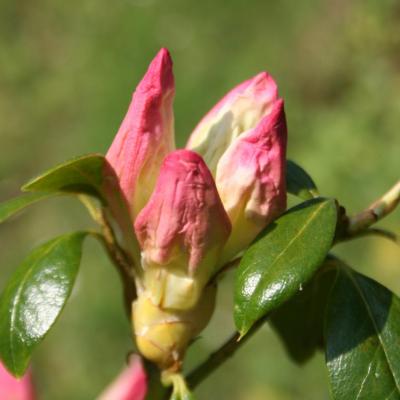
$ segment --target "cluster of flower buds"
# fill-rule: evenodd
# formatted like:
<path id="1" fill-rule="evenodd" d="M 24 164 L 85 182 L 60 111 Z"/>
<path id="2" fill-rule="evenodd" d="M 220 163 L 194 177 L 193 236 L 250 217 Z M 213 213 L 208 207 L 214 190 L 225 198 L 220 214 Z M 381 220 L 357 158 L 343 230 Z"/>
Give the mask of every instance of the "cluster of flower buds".
<path id="1" fill-rule="evenodd" d="M 140 245 L 142 275 L 136 281 L 138 296 L 132 307 L 133 328 L 138 348 L 142 355 L 166 370 L 179 370 L 186 349 L 189 343 L 207 324 L 213 312 L 216 289 L 212 279 L 221 267 L 243 251 L 262 229 L 286 209 L 285 167 L 286 129 L 283 101 L 278 96 L 277 87 L 271 76 L 264 72 L 242 83 L 227 94 L 200 122 L 191 135 L 185 149 L 175 150 L 173 105 L 174 83 L 171 58 L 167 50 L 162 49 L 152 62 L 134 94 L 126 116 L 107 154 L 107 159 L 117 174 L 121 188 L 130 209 L 137 239 Z"/>

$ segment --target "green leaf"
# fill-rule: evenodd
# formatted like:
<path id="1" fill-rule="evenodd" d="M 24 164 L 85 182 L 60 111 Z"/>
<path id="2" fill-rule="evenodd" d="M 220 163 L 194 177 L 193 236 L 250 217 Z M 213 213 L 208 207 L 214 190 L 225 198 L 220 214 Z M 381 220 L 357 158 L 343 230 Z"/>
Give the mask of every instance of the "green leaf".
<path id="1" fill-rule="evenodd" d="M 44 173 L 23 186 L 21 190 L 28 191 L 63 192 L 78 194 L 85 194 L 97 197 L 103 204 L 108 206 L 113 216 L 118 223 L 127 243 L 128 248 L 131 249 L 133 254 L 138 257 L 140 253 L 138 245 L 132 227 L 132 221 L 129 210 L 120 188 L 118 178 L 113 169 L 104 156 L 100 154 L 89 154 L 66 162 Z"/>
<path id="2" fill-rule="evenodd" d="M 84 156 L 78 157 L 57 166 L 47 171 L 29 182 L 22 187 L 23 192 L 24 191 L 63 192 L 92 195 L 97 197 L 101 200 L 105 200 L 103 184 L 104 178 L 103 173 L 106 165 L 106 161 L 103 155 L 99 154 L 90 154 Z"/>
<path id="3" fill-rule="evenodd" d="M 287 192 L 303 199 L 304 200 L 308 200 L 313 198 L 319 196 L 319 193 L 315 183 L 308 173 L 304 169 L 294 162 L 290 160 L 287 160 L 286 169 L 286 178 Z"/>
<path id="4" fill-rule="evenodd" d="M 58 237 L 42 245 L 36 249 L 25 259 L 12 276 L 5 288 L 0 298 L 0 356 L 8 370 L 17 377 L 21 377 L 28 366 L 32 351 L 41 342 L 60 314 L 71 292 L 79 267 L 82 249 L 82 243 L 86 233 L 82 231 Z"/>
<path id="5" fill-rule="evenodd" d="M 326 356 L 330 379 L 332 392 L 334 400 L 367 400 L 400 399 L 400 300 L 386 288 L 373 280 L 353 271 L 349 268 L 343 267 L 340 271 L 332 292 L 327 312 L 326 329 Z"/>
<path id="6" fill-rule="evenodd" d="M 41 200 L 49 197 L 53 195 L 49 193 L 29 193 L 24 195 L 13 198 L 0 204 L 0 224 L 6 220 L 26 207 Z"/>
<path id="7" fill-rule="evenodd" d="M 330 262 L 325 260 L 324 264 L 318 271 L 309 283 L 304 286 L 303 290 L 298 291 L 294 296 L 271 314 L 269 321 L 271 325 L 281 338 L 290 357 L 297 363 L 302 364 L 311 358 L 317 350 L 323 350 L 323 341 L 325 312 L 329 297 L 329 294 L 336 278 L 336 269 L 330 268 Z"/>
<path id="8" fill-rule="evenodd" d="M 335 231 L 337 211 L 335 201 L 331 199 L 314 199 L 303 203 L 291 209 L 266 228 L 244 254 L 237 271 L 235 285 L 235 301 L 234 316 L 236 325 L 242 337 L 257 320 L 278 307 L 296 293 L 313 275 L 324 259 L 331 246 Z"/>

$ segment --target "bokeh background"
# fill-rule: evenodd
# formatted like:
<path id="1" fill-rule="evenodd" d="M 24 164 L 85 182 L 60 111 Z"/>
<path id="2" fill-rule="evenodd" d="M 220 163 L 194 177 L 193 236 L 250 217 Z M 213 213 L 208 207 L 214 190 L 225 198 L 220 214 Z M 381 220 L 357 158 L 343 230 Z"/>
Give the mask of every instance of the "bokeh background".
<path id="1" fill-rule="evenodd" d="M 325 196 L 336 196 L 352 213 L 366 206 L 400 177 L 400 4 L 398 0 L 346 0 L 260 1 L 120 0 L 106 2 L 95 0 L 0 0 L 0 201 L 18 194 L 19 186 L 33 176 L 53 165 L 80 154 L 106 151 L 125 113 L 133 90 L 151 59 L 162 45 L 170 48 L 175 63 L 176 89 L 175 109 L 178 144 L 182 145 L 200 117 L 232 86 L 262 70 L 268 70 L 278 82 L 281 95 L 285 99 L 289 131 L 289 156 L 309 170 Z M 33 366 L 40 400 L 92 400 L 118 372 L 132 347 L 128 324 L 123 311 L 118 277 L 98 244 L 88 239 L 77 285 L 64 313 L 33 358 Z M 292 364 L 275 333 L 267 325 L 228 362 L 196 391 L 200 399 L 259 400 L 328 399 L 327 375 L 322 354 L 317 356 L 303 368 Z M 32 207 L 21 216 L 0 227 L 0 290 L 15 267 L 31 248 L 55 235 L 92 225 L 82 206 L 73 200 L 60 198 L 47 201 Z M 337 247 L 336 252 L 359 270 L 373 277 L 400 294 L 400 251 L 395 245 L 382 239 L 369 238 Z M 232 332 L 232 276 L 221 285 L 219 306 L 211 325 L 188 354 L 188 369 L 200 361 Z M 398 210 L 381 224 L 400 233 L 400 214 Z"/>

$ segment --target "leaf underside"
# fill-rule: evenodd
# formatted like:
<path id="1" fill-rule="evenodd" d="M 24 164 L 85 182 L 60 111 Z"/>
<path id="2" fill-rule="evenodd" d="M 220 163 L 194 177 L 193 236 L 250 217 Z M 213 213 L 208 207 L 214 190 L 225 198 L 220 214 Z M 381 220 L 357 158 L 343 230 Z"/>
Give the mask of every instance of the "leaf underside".
<path id="1" fill-rule="evenodd" d="M 286 167 L 286 178 L 287 192 L 305 200 L 308 200 L 313 198 L 319 196 L 319 193 L 316 185 L 311 177 L 305 170 L 292 160 L 287 160 Z"/>

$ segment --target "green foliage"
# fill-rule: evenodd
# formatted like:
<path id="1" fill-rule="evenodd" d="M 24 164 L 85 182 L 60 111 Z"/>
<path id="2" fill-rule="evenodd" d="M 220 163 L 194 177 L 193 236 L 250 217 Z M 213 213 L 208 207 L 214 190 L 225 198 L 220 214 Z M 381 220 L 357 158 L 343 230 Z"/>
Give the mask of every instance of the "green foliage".
<path id="1" fill-rule="evenodd" d="M 52 168 L 26 184 L 22 188 L 23 191 L 53 192 L 57 193 L 62 192 L 76 194 L 85 194 L 96 197 L 103 205 L 108 207 L 116 221 L 117 221 L 134 256 L 138 256 L 139 248 L 133 230 L 130 213 L 120 188 L 117 176 L 103 155 L 99 154 L 88 154 L 90 155 L 81 156 Z"/>
<path id="2" fill-rule="evenodd" d="M 278 333 L 284 344 L 288 353 L 293 360 L 301 364 L 306 362 L 314 355 L 315 351 L 324 349 L 324 342 L 323 338 L 325 315 L 326 308 L 332 286 L 335 280 L 336 270 L 331 267 L 331 261 L 326 260 L 309 283 L 304 286 L 303 290 L 299 291 L 288 301 L 271 314 L 269 321 L 274 330 Z"/>
<path id="3" fill-rule="evenodd" d="M 103 155 L 97 154 L 90 154 L 73 159 L 57 166 L 47 171 L 29 182 L 22 187 L 23 191 L 61 192 L 80 194 L 82 193 L 94 196 L 105 202 L 103 176 L 103 172 L 105 168 L 105 159 Z"/>
<path id="4" fill-rule="evenodd" d="M 22 263 L 15 272 L 6 286 L 0 298 L 0 357 L 8 369 L 17 377 L 21 377 L 28 366 L 32 352 L 43 339 L 60 314 L 71 292 L 78 270 L 81 258 L 83 238 L 87 235 L 84 231 L 58 237 L 42 245 L 33 251 Z"/>
<path id="5" fill-rule="evenodd" d="M 232 86 L 264 69 L 272 73 L 286 102 L 289 131 L 289 155 L 311 171 L 322 192 L 337 196 L 350 212 L 360 209 L 398 178 L 399 114 L 399 45 L 396 39 L 399 25 L 399 4 L 394 0 L 342 2 L 338 4 L 324 1 L 282 2 L 209 2 L 117 0 L 112 8 L 90 0 L 66 2 L 38 1 L 34 3 L 1 2 L 0 103 L 1 132 L 0 189 L 3 199 L 12 196 L 16 185 L 50 163 L 93 150 L 105 152 L 117 130 L 134 88 L 159 46 L 169 46 L 174 57 L 177 86 L 175 106 L 178 143 L 182 144 L 199 119 Z M 85 269 L 81 270 L 83 282 L 96 279 L 96 286 L 88 285 L 77 292 L 79 306 L 66 313 L 35 359 L 39 398 L 46 400 L 84 400 L 95 397 L 122 365 L 124 352 L 130 349 L 113 272 L 99 251 L 87 252 Z M 282 357 L 282 351 L 270 330 L 261 330 L 257 337 L 232 359 L 227 369 L 221 368 L 216 379 L 211 379 L 196 389 L 200 397 L 235 400 L 252 398 L 321 400 L 328 398 L 319 357 L 300 371 Z M 1 233 L 2 266 L 0 284 L 21 252 L 22 238 L 36 237 L 38 231 L 46 237 L 56 230 L 81 228 L 82 215 L 67 203 L 62 211 L 50 202 L 46 208 L 46 215 L 33 213 L 20 224 L 9 225 Z M 399 254 L 395 246 L 371 239 L 363 239 L 339 246 L 337 251 L 398 293 L 400 289 Z M 200 344 L 199 359 L 230 332 L 230 286 L 221 287 L 220 314 Z M 386 223 L 398 233 L 399 213 Z M 94 339 L 91 331 L 85 332 L 86 326 L 101 326 Z M 52 366 L 56 363 L 59 373 L 54 375 Z M 87 370 L 96 372 L 87 380 Z"/>
<path id="6" fill-rule="evenodd" d="M 46 199 L 52 195 L 48 193 L 30 193 L 24 195 L 13 198 L 0 204 L 0 224 L 6 220 L 25 208 L 26 207 L 43 199 Z"/>
<path id="7" fill-rule="evenodd" d="M 301 198 L 304 200 L 308 200 L 318 196 L 319 194 L 316 185 L 310 175 L 301 167 L 293 161 L 287 159 L 286 168 L 286 178 L 287 190 L 288 192 Z"/>
<path id="8" fill-rule="evenodd" d="M 399 350 L 400 336 L 400 299 L 382 285 L 342 265 L 332 292 L 327 313 L 326 332 L 326 356 L 331 384 L 332 395 L 334 400 L 364 399 L 369 400 L 400 399 L 400 354 Z"/>
<path id="9" fill-rule="evenodd" d="M 235 301 L 234 316 L 236 325 L 242 336 L 247 332 L 256 321 L 278 307 L 301 289 L 313 275 L 324 259 L 331 246 L 336 226 L 336 219 L 337 213 L 335 201 L 330 199 L 313 199 L 294 207 L 267 227 L 244 254 L 237 271 L 235 286 Z"/>

